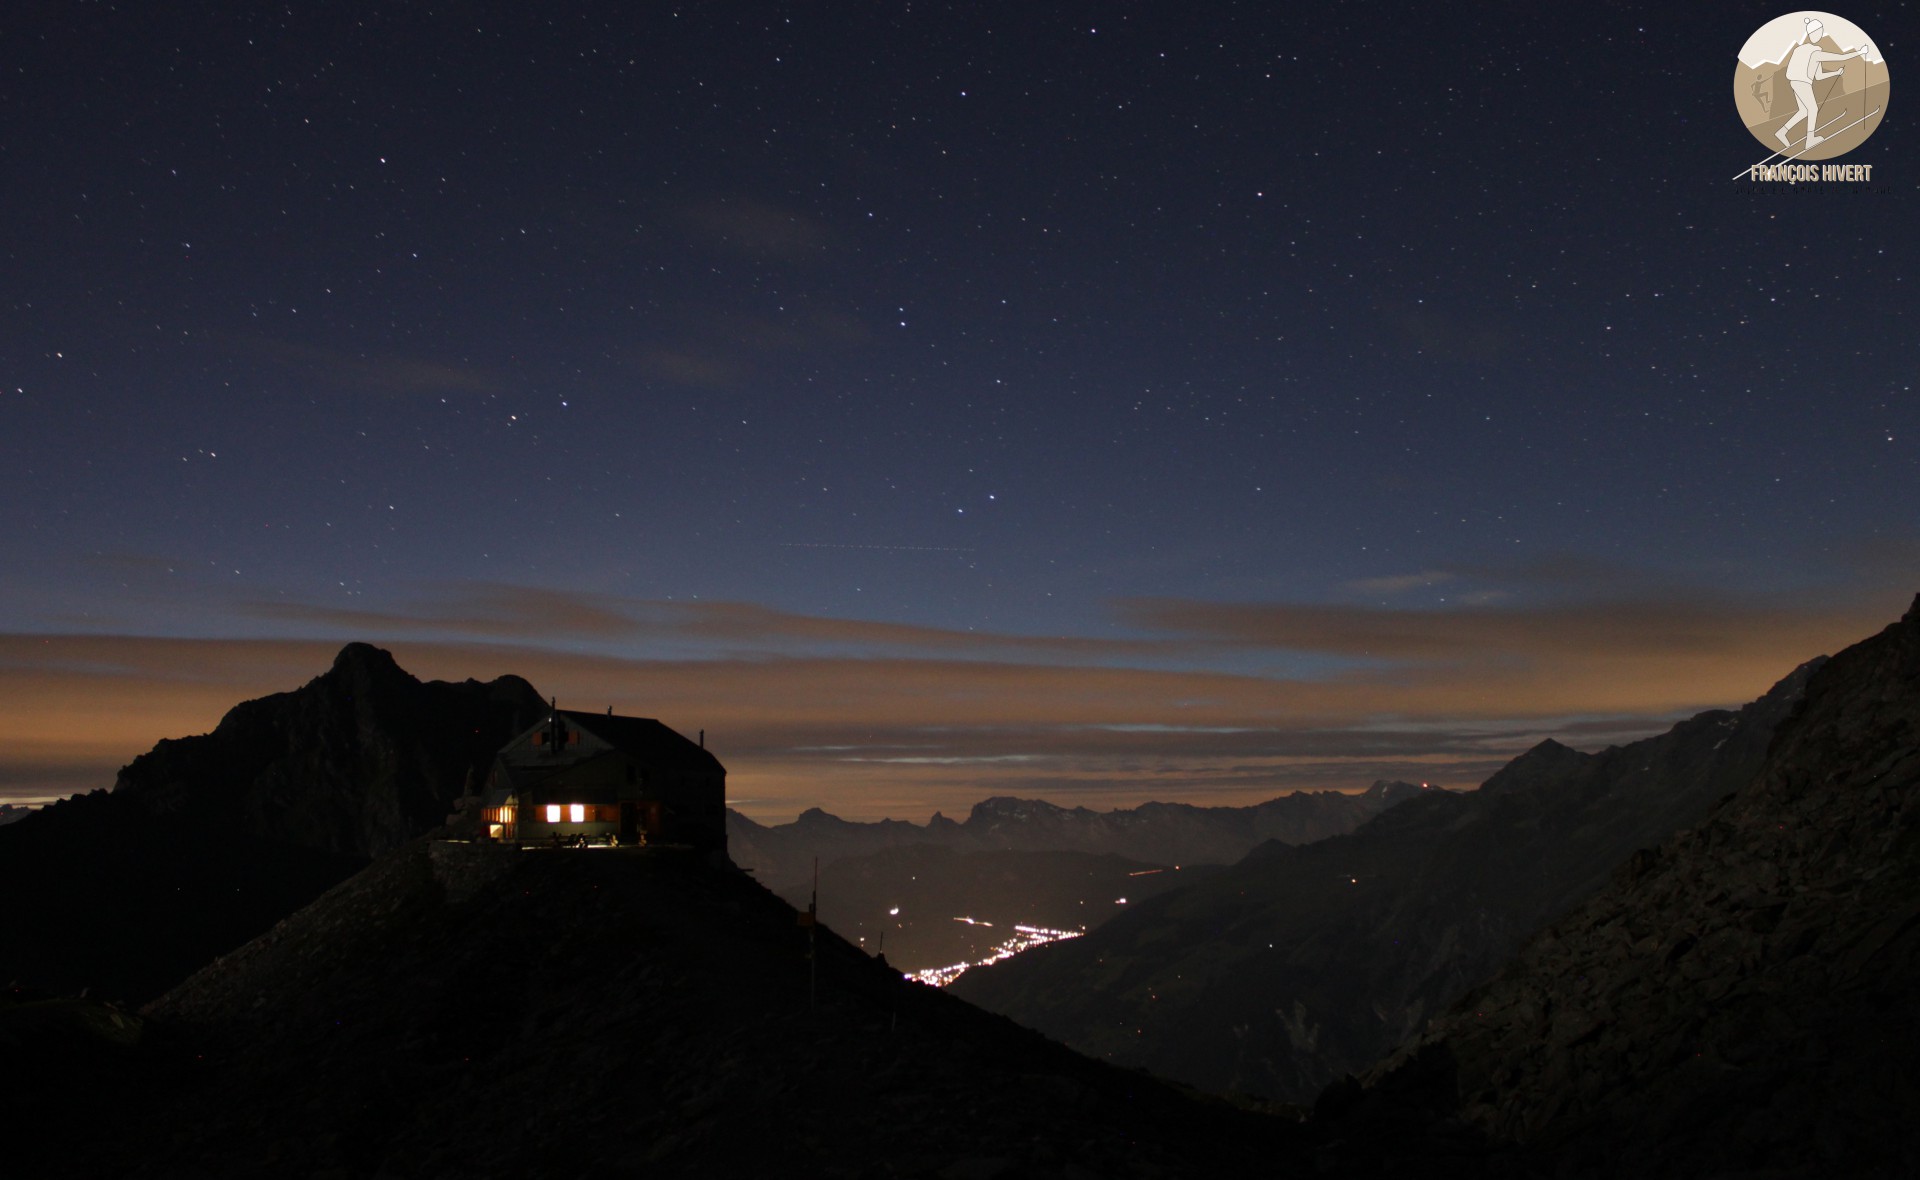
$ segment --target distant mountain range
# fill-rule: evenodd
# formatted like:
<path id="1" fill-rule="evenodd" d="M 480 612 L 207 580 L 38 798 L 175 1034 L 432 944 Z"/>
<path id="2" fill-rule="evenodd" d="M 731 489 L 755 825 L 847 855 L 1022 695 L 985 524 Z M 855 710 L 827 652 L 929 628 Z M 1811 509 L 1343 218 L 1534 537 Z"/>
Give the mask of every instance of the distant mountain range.
<path id="1" fill-rule="evenodd" d="M 1241 807 L 1155 803 L 1103 812 L 1000 796 L 976 804 L 963 823 L 935 814 L 926 826 L 901 821 L 851 822 L 813 808 L 788 825 L 763 826 L 729 810 L 729 850 L 736 863 L 751 869 L 791 903 L 804 908 L 814 899 L 813 867 L 818 864 L 820 919 L 871 953 L 884 949 L 893 965 L 907 971 L 981 961 L 1014 937 L 1017 924 L 1076 931 L 1098 927 L 1121 911 L 1239 857 L 1262 842 L 1306 843 L 1346 831 L 1395 805 L 1431 792 L 1412 783 L 1380 781 L 1363 793 L 1301 792 Z"/>
<path id="2" fill-rule="evenodd" d="M 998 850 L 1067 851 L 1123 857 L 1159 865 L 1232 863 L 1266 840 L 1298 845 L 1344 833 L 1391 806 L 1426 792 L 1412 783 L 1380 781 L 1363 793 L 1298 792 L 1250 806 L 1199 806 L 1177 803 L 1154 803 L 1102 812 L 1080 807 L 1068 809 L 1040 800 L 994 797 L 975 805 L 963 823 L 936 813 L 925 826 L 892 819 L 875 822 L 846 821 L 815 807 L 788 824 L 763 826 L 730 809 L 728 813 L 729 852 L 735 862 L 777 888 L 808 880 L 816 857 L 822 865 L 846 858 L 917 845 L 931 845 L 962 852 Z"/>
<path id="3" fill-rule="evenodd" d="M 1496 970 L 1527 936 L 1594 892 L 1633 850 L 1663 840 L 1754 777 L 1775 727 L 1794 706 L 1814 665 L 1810 663 L 1740 712 L 1704 712 L 1660 736 L 1590 755 L 1544 741 L 1469 794 L 1430 792 L 1383 813 L 1349 834 L 1297 847 L 1270 841 L 1224 872 L 1134 907 L 1084 938 L 1042 948 L 959 979 L 956 993 L 1095 1056 L 1217 1091 L 1238 1091 L 1305 1103 L 1342 1074 L 1357 1071 L 1420 1030 L 1427 1019 Z"/>

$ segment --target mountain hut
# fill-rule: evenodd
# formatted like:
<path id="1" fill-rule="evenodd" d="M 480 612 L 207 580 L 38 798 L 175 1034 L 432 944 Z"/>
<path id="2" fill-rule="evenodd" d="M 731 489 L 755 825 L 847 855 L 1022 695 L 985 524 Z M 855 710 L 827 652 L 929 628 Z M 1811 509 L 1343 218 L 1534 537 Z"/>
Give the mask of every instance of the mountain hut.
<path id="1" fill-rule="evenodd" d="M 523 845 L 562 843 L 678 844 L 711 851 L 725 851 L 725 767 L 700 743 L 693 742 L 655 719 L 555 710 L 541 723 L 517 736 L 498 753 L 483 800 L 482 825 L 492 839 Z"/>

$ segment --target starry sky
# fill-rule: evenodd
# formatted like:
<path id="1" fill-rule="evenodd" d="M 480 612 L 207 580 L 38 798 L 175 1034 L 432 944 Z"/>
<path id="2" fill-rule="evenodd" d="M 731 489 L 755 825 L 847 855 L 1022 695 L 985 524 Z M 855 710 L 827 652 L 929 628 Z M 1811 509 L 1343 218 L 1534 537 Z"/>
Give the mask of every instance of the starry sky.
<path id="1" fill-rule="evenodd" d="M 1886 56 L 1894 90 L 1885 124 L 1843 162 L 1874 164 L 1872 183 L 1765 185 L 1730 178 L 1761 158 L 1728 89 L 1735 52 L 1777 10 L 1743 5 L 1104 3 L 121 3 L 13 0 L 0 24 L 0 454 L 0 797 L 34 801 L 99 786 L 157 738 L 208 731 L 229 704 L 319 675 L 345 640 L 376 641 L 421 677 L 524 675 L 565 706 L 649 715 L 709 736 L 742 811 L 778 820 L 814 804 L 851 817 L 921 818 L 1002 793 L 1105 808 L 1156 798 L 1220 804 L 1397 776 L 1467 787 L 1545 735 L 1588 750 L 1756 696 L 1801 661 L 1877 631 L 1920 590 L 1914 195 L 1920 156 L 1899 117 L 1913 4 L 1848 8 Z"/>

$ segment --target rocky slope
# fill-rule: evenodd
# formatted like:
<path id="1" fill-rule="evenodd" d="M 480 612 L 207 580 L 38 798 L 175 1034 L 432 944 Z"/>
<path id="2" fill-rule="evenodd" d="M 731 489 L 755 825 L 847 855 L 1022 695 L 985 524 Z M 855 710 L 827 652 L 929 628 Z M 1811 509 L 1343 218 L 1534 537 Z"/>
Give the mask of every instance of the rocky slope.
<path id="1" fill-rule="evenodd" d="M 743 874 L 666 850 L 531 850 L 423 841 L 399 850 L 148 1006 L 149 1036 L 170 1047 L 144 1062 L 146 1096 L 111 1123 L 77 1111 L 89 1132 L 61 1149 L 67 1174 L 111 1176 L 925 1176 L 936 1177 L 1249 1175 L 1299 1142 L 1299 1127 L 1192 1100 L 1149 1078 L 1098 1064 L 896 974 L 823 931 L 813 977 L 795 912 Z"/>
<path id="2" fill-rule="evenodd" d="M 936 813 L 926 826 L 895 820 L 864 823 L 844 820 L 816 808 L 807 811 L 791 824 L 763 826 L 733 811 L 728 814 L 729 850 L 735 861 L 772 886 L 788 886 L 809 878 L 815 857 L 822 863 L 914 845 L 933 845 L 961 852 L 1010 850 L 1069 851 L 1118 856 L 1158 864 L 1222 864 L 1235 862 L 1265 840 L 1302 844 L 1350 831 L 1371 817 L 1423 792 L 1411 783 L 1379 781 L 1364 793 L 1298 792 L 1247 807 L 1204 807 L 1174 803 L 1152 803 L 1104 812 L 1081 808 L 1062 808 L 1044 801 L 995 796 L 975 805 L 963 823 Z"/>
<path id="3" fill-rule="evenodd" d="M 1427 1018 L 1493 973 L 1527 936 L 1599 888 L 1619 861 L 1703 815 L 1715 800 L 1752 779 L 1776 725 L 1796 701 L 1810 669 L 1801 669 L 1744 710 L 1702 713 L 1658 737 L 1588 755 L 1549 741 L 1524 754 L 1471 794 L 1431 792 L 1385 812 L 1349 835 L 1295 847 L 1270 843 L 1206 881 L 1147 902 L 1083 938 L 1035 950 L 958 980 L 956 993 L 1093 1055 L 1215 1090 L 1248 1092 L 1307 1103 L 1330 1081 L 1366 1066 L 1420 1029 Z"/>
<path id="4" fill-rule="evenodd" d="M 1571 1175 L 1912 1176 L 1920 1173 L 1920 1000 L 1920 615 L 1918 601 L 1899 623 L 1835 656 L 1808 684 L 1803 708 L 1783 726 L 1760 774 L 1692 829 L 1629 860 L 1606 889 L 1537 937 L 1497 979 L 1472 992 L 1370 1079 L 1374 1091 L 1410 1090 L 1405 1074 L 1427 1077 L 1423 1102 L 1525 1146 L 1535 1169 Z"/>
<path id="5" fill-rule="evenodd" d="M 420 682 L 399 668 L 386 651 L 356 643 L 343 649 L 329 671 L 300 689 L 239 704 L 207 735 L 161 742 L 121 771 L 114 789 L 64 800 L 0 829 L 0 895 L 33 903 L 0 907 L 0 982 L 19 979 L 57 992 L 81 989 L 135 1001 L 149 997 L 219 953 L 245 941 L 378 855 L 441 823 L 474 772 L 483 773 L 507 737 L 538 720 L 544 704 L 525 680 L 506 676 L 489 684 Z"/>

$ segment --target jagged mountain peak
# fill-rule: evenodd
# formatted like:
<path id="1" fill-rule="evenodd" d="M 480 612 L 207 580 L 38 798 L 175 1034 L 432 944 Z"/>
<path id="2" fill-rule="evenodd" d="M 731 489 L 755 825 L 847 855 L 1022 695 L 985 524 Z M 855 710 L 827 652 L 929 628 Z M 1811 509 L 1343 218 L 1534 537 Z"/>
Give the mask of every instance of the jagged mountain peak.
<path id="1" fill-rule="evenodd" d="M 490 698 L 511 703 L 531 699 L 535 701 L 542 699 L 532 684 L 524 678 L 514 674 L 505 674 L 489 682 L 480 682 L 470 678 L 462 683 L 469 685 L 480 685 L 486 689 Z"/>
<path id="2" fill-rule="evenodd" d="M 389 650 L 356 640 L 345 645 L 336 656 L 330 671 L 337 675 L 367 675 L 382 676 L 396 674 L 414 679 L 401 669 Z"/>
<path id="3" fill-rule="evenodd" d="M 1377 780 L 1361 794 L 1362 798 L 1380 802 L 1389 807 L 1394 803 L 1436 790 L 1446 790 L 1429 784 L 1417 784 L 1399 780 Z"/>
<path id="4" fill-rule="evenodd" d="M 389 651 L 358 642 L 341 649 L 330 669 L 301 687 L 235 704 L 209 734 L 163 740 L 120 770 L 114 790 L 57 803 L 23 825 L 6 825 L 0 856 L 0 895 L 46 897 L 47 904 L 0 914 L 0 979 L 20 978 L 58 987 L 94 986 L 110 996 L 140 997 L 247 936 L 378 855 L 444 823 L 455 799 L 485 774 L 500 746 L 542 716 L 545 703 L 523 679 L 422 683 L 399 667 Z"/>
<path id="5" fill-rule="evenodd" d="M 1574 749 L 1550 737 L 1544 739 L 1521 754 L 1499 770 L 1482 785 L 1480 792 L 1494 795 L 1525 790 L 1576 773 L 1592 762 L 1595 756 Z"/>
<path id="6" fill-rule="evenodd" d="M 819 830 L 839 830 L 855 826 L 855 821 L 850 821 L 816 806 L 804 810 L 796 817 L 795 824 L 802 829 Z"/>
<path id="7" fill-rule="evenodd" d="M 1043 800 L 1022 798 L 1011 796 L 994 796 L 975 804 L 969 814 L 969 822 L 975 821 L 988 822 L 1006 818 L 1029 818 L 1034 816 L 1066 814 L 1069 810 Z"/>
<path id="8" fill-rule="evenodd" d="M 1770 688 L 1760 700 L 1765 701 L 1783 697 L 1799 697 L 1810 677 L 1831 660 L 1831 656 L 1821 655 L 1804 662 Z"/>

